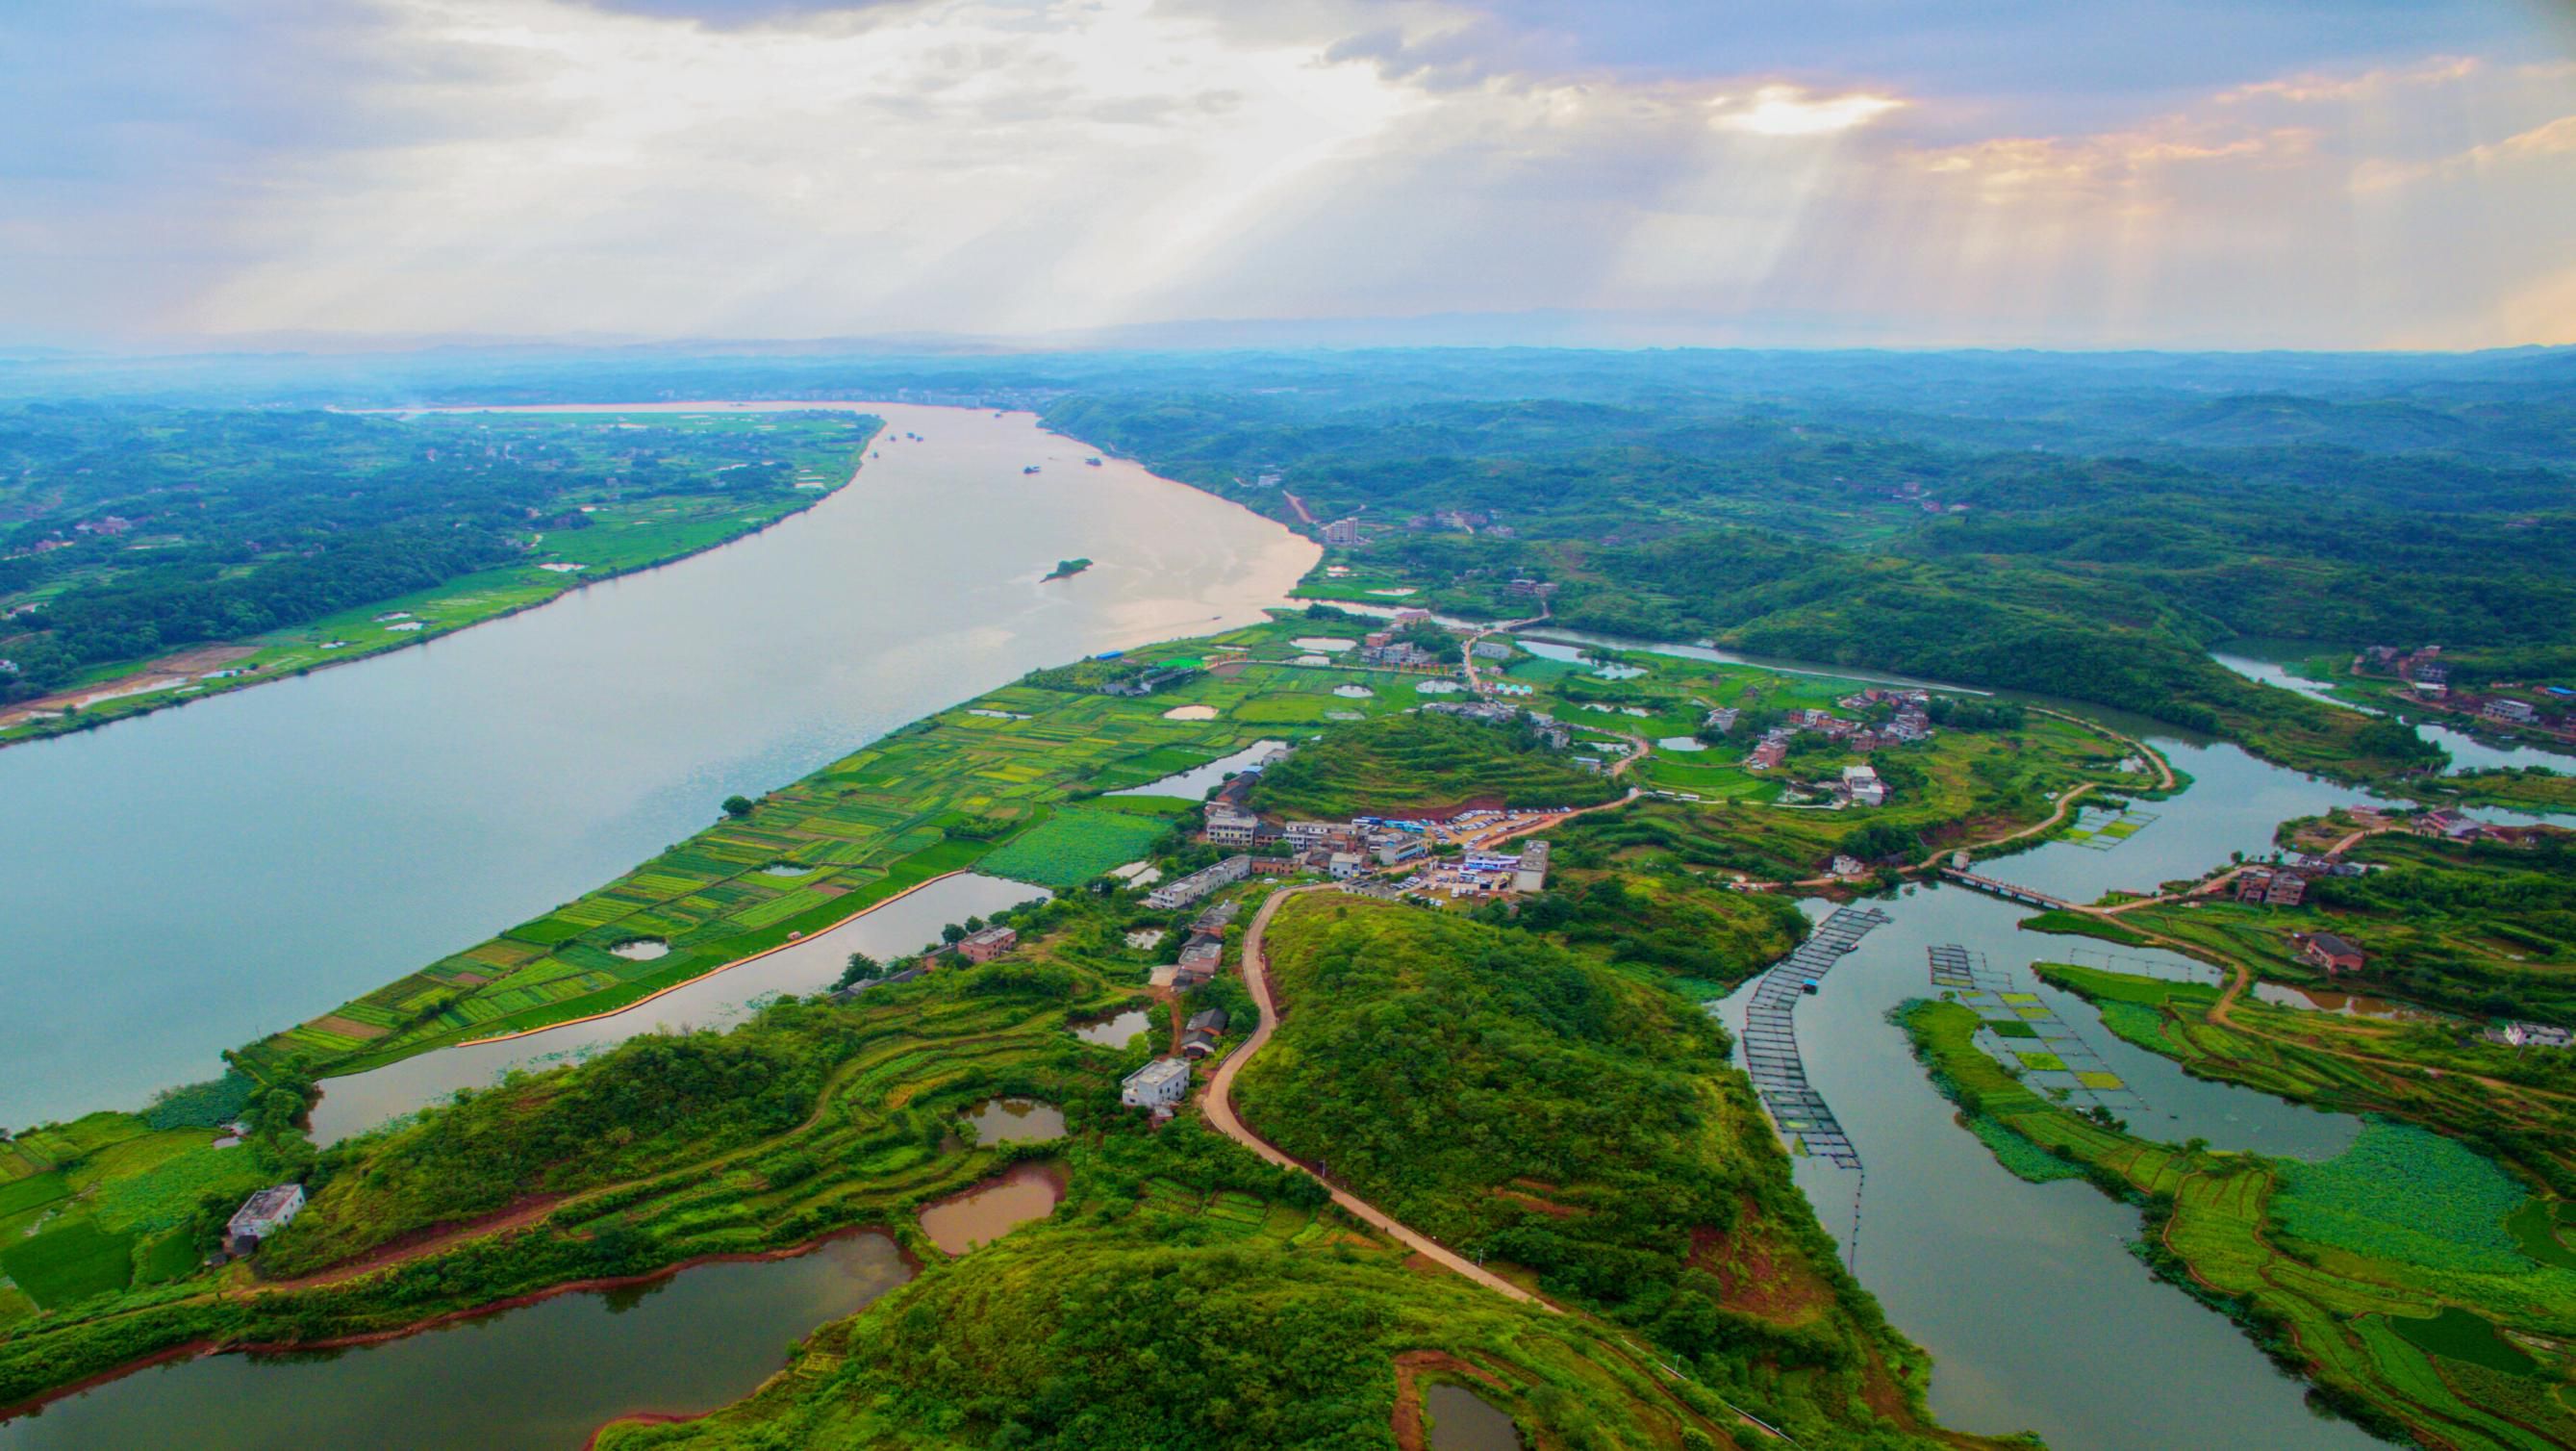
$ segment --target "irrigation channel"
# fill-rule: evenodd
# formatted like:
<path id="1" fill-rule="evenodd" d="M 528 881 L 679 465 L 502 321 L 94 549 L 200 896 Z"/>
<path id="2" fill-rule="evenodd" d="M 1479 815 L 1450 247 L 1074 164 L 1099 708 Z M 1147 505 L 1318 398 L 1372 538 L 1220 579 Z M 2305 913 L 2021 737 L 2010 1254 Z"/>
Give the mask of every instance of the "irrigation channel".
<path id="1" fill-rule="evenodd" d="M 724 796 L 782 785 L 893 728 L 1047 664 L 1258 620 L 1317 558 L 1317 546 L 1254 514 L 1120 460 L 1084 467 L 1094 448 L 1040 431 L 1032 414 L 890 404 L 794 404 L 759 408 L 862 407 L 890 424 L 853 482 L 804 513 L 738 542 L 411 649 L 0 753 L 0 997 L 0 1124 L 16 1127 L 105 1107 L 139 1107 L 153 1090 L 219 1073 L 218 1053 L 305 1018 L 585 892 L 713 820 Z M 1054 561 L 1082 555 L 1097 562 L 1077 577 L 1041 582 Z M 728 404 L 587 410 L 594 413 L 715 413 Z"/>

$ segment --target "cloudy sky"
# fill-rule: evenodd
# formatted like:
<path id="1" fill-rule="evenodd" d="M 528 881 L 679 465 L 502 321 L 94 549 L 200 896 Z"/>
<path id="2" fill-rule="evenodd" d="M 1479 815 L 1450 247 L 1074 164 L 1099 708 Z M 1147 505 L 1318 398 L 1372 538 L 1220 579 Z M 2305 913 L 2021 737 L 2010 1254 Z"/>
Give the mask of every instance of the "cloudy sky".
<path id="1" fill-rule="evenodd" d="M 26 0 L 0 7 L 0 344 L 163 345 L 302 334 L 785 338 L 927 333 L 1045 337 L 1169 320 L 1357 318 L 1562 311 L 1602 314 L 1639 341 L 2453 348 L 2576 341 L 2576 10 L 2562 0 L 1799 0 L 866 0 Z"/>

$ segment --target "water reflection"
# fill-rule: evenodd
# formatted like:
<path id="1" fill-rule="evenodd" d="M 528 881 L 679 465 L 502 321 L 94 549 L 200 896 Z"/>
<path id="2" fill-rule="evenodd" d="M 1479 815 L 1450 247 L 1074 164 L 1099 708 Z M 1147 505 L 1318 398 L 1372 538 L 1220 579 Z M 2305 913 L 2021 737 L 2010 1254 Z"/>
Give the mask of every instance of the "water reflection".
<path id="1" fill-rule="evenodd" d="M 948 1254 L 962 1254 L 998 1238 L 1023 1223 L 1048 1216 L 1065 1195 L 1065 1179 L 1060 1166 L 1023 1161 L 1001 1175 L 955 1197 L 923 1208 L 919 1216 L 923 1231 Z"/>
<path id="2" fill-rule="evenodd" d="M 285 1447 L 367 1447 L 374 1451 L 567 1451 L 607 1419 L 646 1411 L 691 1414 L 743 1397 L 783 1364 L 783 1347 L 818 1326 L 856 1312 L 911 1277 L 898 1249 L 881 1234 L 839 1238 L 795 1259 L 709 1264 L 636 1287 L 561 1296 L 377 1345 L 269 1356 L 215 1355 L 148 1368 L 48 1406 L 40 1413 L 0 1424 L 0 1451 L 61 1451 L 186 1446 L 192 1451 L 272 1451 Z"/>

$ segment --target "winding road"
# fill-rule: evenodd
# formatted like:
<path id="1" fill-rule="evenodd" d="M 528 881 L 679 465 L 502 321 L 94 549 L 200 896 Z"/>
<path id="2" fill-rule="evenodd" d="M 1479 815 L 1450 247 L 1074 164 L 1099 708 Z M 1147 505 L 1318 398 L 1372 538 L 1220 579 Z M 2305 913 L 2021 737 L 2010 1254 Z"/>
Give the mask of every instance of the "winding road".
<path id="1" fill-rule="evenodd" d="M 1242 967 L 1246 984 L 1259 1010 L 1260 1024 L 1241 1048 L 1224 1059 L 1210 1079 L 1202 1105 L 1210 1124 L 1273 1164 L 1302 1173 L 1324 1185 L 1335 1205 L 1444 1267 L 1509 1298 L 1562 1314 L 1557 1306 L 1444 1247 L 1372 1205 L 1337 1187 L 1251 1131 L 1235 1114 L 1230 1100 L 1235 1076 L 1271 1039 L 1280 1017 L 1268 975 L 1264 941 L 1267 928 L 1281 906 L 1294 897 L 1333 889 L 1319 885 L 1278 890 L 1268 897 L 1249 924 L 1242 945 Z"/>

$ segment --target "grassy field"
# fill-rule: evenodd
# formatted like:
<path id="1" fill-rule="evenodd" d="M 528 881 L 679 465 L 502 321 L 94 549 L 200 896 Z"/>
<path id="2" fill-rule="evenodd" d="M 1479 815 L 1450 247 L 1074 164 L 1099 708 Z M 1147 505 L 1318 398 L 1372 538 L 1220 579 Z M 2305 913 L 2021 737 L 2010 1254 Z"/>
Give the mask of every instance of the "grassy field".
<path id="1" fill-rule="evenodd" d="M 2561 1258 L 2530 1255 L 2510 1224 L 2555 1203 L 2456 1141 L 2377 1118 L 2345 1155 L 2319 1165 L 2154 1143 L 2072 1113 L 2024 1086 L 1973 1045 L 1978 1016 L 1957 1004 L 1916 1002 L 1903 1013 L 1903 1024 L 1936 1080 L 2006 1167 L 2031 1179 L 2060 1176 L 2052 1161 L 2147 1207 L 2148 1236 L 2138 1250 L 2162 1274 L 2241 1323 L 2271 1354 L 2310 1377 L 2329 1406 L 2369 1427 L 2461 1449 L 2563 1447 L 2576 1432 L 2564 1395 L 2572 1380 L 2565 1340 L 2576 1328 L 2576 1275 Z M 2046 975 L 2116 1005 L 2205 1008 L 2215 989 L 2053 967 Z M 2336 1073 L 2348 1094 L 2356 1071 L 2323 1054 L 2303 1064 L 2312 1072 Z M 2201 1035 L 2173 1017 L 2164 1028 L 2196 1041 Z M 2105 1014 L 2124 1038 L 2136 1030 Z M 2183 1054 L 2198 1072 L 2209 1060 Z"/>
<path id="2" fill-rule="evenodd" d="M 663 564 L 742 537 L 810 507 L 849 481 L 878 420 L 845 414 L 646 416 L 667 471 L 718 470 L 748 444 L 790 468 L 798 487 L 742 494 L 606 489 L 574 493 L 560 502 L 585 520 L 583 527 L 530 531 L 524 560 L 444 581 L 433 588 L 378 599 L 304 624 L 232 642 L 240 653 L 223 663 L 230 676 L 172 682 L 159 689 L 99 701 L 57 718 L 26 721 L 0 729 L 0 743 L 86 728 L 414 645 L 547 602 L 583 584 Z M 613 415 L 494 414 L 415 420 L 427 447 L 520 449 L 558 453 L 576 464 L 633 446 L 634 440 Z M 150 664 L 148 657 L 101 664 L 86 671 L 77 685 L 97 688 L 130 677 Z"/>
<path id="3" fill-rule="evenodd" d="M 1265 772 L 1251 799 L 1256 809 L 1293 818 L 1343 820 L 1355 815 L 1453 807 L 1472 802 L 1503 807 L 1587 806 L 1617 797 L 1623 788 L 1604 776 L 1578 770 L 1523 731 L 1433 714 L 1391 716 L 1332 733 Z"/>

